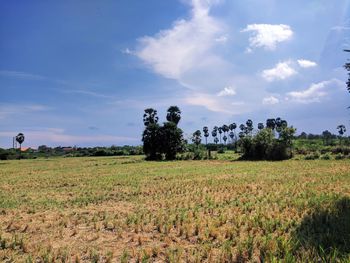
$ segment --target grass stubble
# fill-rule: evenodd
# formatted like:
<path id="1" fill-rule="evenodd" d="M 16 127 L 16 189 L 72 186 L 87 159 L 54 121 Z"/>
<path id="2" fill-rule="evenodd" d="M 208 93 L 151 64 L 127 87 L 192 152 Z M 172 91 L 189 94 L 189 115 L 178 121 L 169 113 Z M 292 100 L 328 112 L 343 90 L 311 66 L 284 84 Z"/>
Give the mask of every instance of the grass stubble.
<path id="1" fill-rule="evenodd" d="M 246 162 L 222 160 L 202 161 L 146 162 L 140 157 L 69 158 L 4 161 L 0 168 L 0 261 L 9 262 L 298 262 L 334 261 L 345 262 L 350 261 L 350 224 L 350 160 L 323 160 L 305 161 L 291 160 L 280 162 Z"/>

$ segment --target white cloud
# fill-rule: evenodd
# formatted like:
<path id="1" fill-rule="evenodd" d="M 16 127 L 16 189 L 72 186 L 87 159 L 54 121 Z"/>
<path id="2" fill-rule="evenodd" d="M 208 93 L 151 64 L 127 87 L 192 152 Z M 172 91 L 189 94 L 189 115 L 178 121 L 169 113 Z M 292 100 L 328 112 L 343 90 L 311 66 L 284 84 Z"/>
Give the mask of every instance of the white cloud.
<path id="1" fill-rule="evenodd" d="M 217 96 L 221 97 L 224 96 L 234 96 L 236 93 L 235 89 L 229 86 L 230 87 L 226 87 L 217 94 Z"/>
<path id="2" fill-rule="evenodd" d="M 262 102 L 264 106 L 265 105 L 274 105 L 279 103 L 279 99 L 273 96 L 271 96 L 263 98 Z"/>
<path id="3" fill-rule="evenodd" d="M 298 73 L 297 72 L 297 71 L 290 66 L 291 62 L 289 61 L 284 61 L 286 62 L 281 62 L 277 64 L 276 65 L 274 68 L 263 70 L 261 76 L 270 82 L 276 80 L 283 80 L 288 78 Z"/>
<path id="4" fill-rule="evenodd" d="M 174 22 L 172 28 L 161 31 L 153 37 L 147 36 L 139 39 L 140 48 L 134 53 L 157 73 L 165 77 L 180 80 L 183 74 L 211 59 L 214 55 L 210 52 L 213 47 L 221 42 L 225 41 L 223 26 L 219 21 L 209 15 L 209 8 L 218 1 L 196 0 L 192 0 L 192 17 L 188 20 L 181 19 Z"/>
<path id="5" fill-rule="evenodd" d="M 299 91 L 294 91 L 287 93 L 287 100 L 291 99 L 290 100 L 301 103 L 305 103 L 320 102 L 322 98 L 328 95 L 327 89 L 333 88 L 335 86 L 339 86 L 343 84 L 344 83 L 337 79 L 331 79 L 333 80 L 324 81 L 317 83 L 315 83 L 311 84 L 309 88 L 305 90 Z"/>
<path id="6" fill-rule="evenodd" d="M 255 48 L 262 47 L 269 50 L 275 50 L 277 43 L 289 40 L 293 36 L 293 32 L 289 25 L 279 24 L 280 25 L 264 24 L 250 24 L 244 29 L 240 32 L 253 32 L 249 39 L 249 46 L 247 49 L 248 52 L 251 52 Z"/>
<path id="7" fill-rule="evenodd" d="M 301 59 L 297 60 L 297 61 L 300 67 L 304 68 L 308 68 L 317 66 L 317 63 L 312 61 L 303 59 Z"/>

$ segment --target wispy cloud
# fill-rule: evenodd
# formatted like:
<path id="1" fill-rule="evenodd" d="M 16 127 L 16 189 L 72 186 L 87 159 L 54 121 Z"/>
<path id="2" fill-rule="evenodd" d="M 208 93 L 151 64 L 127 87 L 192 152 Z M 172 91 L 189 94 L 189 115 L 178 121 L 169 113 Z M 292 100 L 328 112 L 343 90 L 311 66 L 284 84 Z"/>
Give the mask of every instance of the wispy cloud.
<path id="1" fill-rule="evenodd" d="M 249 39 L 249 46 L 247 49 L 248 52 L 251 52 L 254 48 L 258 48 L 260 47 L 264 48 L 268 50 L 272 50 L 276 49 L 277 44 L 291 39 L 293 35 L 293 32 L 289 25 L 279 24 L 250 24 L 244 29 L 240 32 L 251 32 L 251 35 Z"/>
<path id="2" fill-rule="evenodd" d="M 44 76 L 34 74 L 25 72 L 15 71 L 4 70 L 0 70 L 0 75 L 6 77 L 19 78 L 23 79 L 36 80 L 45 80 L 48 79 Z"/>
<path id="3" fill-rule="evenodd" d="M 18 104 L 13 104 L 3 103 L 5 104 L 0 104 L 0 119 L 3 119 L 11 117 L 17 115 L 23 115 L 34 112 L 38 112 L 47 111 L 51 109 L 51 108 L 45 105 L 35 104 L 24 104 L 16 103 Z"/>
<path id="4" fill-rule="evenodd" d="M 211 111 L 223 113 L 228 114 L 232 114 L 232 110 L 230 109 L 230 105 L 226 105 L 220 102 L 221 101 L 210 94 L 198 93 L 195 94 L 192 94 L 189 96 L 185 98 L 184 102 L 189 105 L 200 106 L 201 106 Z"/>
<path id="5" fill-rule="evenodd" d="M 100 93 L 94 92 L 94 91 L 78 89 L 72 89 L 68 90 L 57 90 L 63 93 L 72 94 L 79 94 L 93 97 L 98 98 L 106 98 L 111 99 L 115 98 L 115 97 L 111 95 L 107 95 Z"/>
<path id="6" fill-rule="evenodd" d="M 236 93 L 235 89 L 233 87 L 229 86 L 230 87 L 226 87 L 217 94 L 217 96 L 221 97 L 226 96 L 234 96 Z"/>
<path id="7" fill-rule="evenodd" d="M 310 85 L 310 87 L 304 90 L 298 91 L 294 91 L 287 93 L 287 100 L 290 100 L 301 103 L 307 103 L 320 102 L 322 98 L 328 95 L 328 90 L 332 88 L 334 88 L 334 86 L 338 87 L 344 83 L 337 79 L 331 79 L 333 80 L 323 81 L 318 83 L 314 83 Z"/>
<path id="8" fill-rule="evenodd" d="M 297 72 L 297 71 L 291 67 L 291 62 L 289 61 L 284 61 L 286 62 L 281 62 L 277 64 L 276 65 L 274 68 L 263 70 L 261 76 L 269 82 L 277 80 L 283 80 L 288 78 L 298 73 Z"/>

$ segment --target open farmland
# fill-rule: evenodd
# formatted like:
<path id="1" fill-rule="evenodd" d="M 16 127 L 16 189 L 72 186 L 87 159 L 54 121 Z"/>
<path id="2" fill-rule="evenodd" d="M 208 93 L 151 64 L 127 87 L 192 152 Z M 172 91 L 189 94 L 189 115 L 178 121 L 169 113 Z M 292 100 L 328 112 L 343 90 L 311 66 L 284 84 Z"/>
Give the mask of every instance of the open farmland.
<path id="1" fill-rule="evenodd" d="M 0 261 L 11 262 L 166 262 L 256 262 L 280 260 L 284 262 L 327 260 L 350 261 L 350 221 L 350 160 L 326 160 L 304 161 L 292 160 L 280 162 L 246 162 L 217 160 L 205 161 L 147 162 L 140 157 L 107 158 L 67 158 L 6 161 L 0 162 Z"/>

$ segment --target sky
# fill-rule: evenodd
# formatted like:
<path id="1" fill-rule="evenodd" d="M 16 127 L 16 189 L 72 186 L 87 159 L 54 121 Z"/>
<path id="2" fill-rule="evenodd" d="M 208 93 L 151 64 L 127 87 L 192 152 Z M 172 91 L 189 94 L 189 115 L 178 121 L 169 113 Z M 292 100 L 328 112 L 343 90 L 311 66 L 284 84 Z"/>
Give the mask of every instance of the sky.
<path id="1" fill-rule="evenodd" d="M 87 146 L 140 145 L 143 128 L 142 116 L 144 108 L 153 107 L 158 111 L 160 122 L 164 122 L 167 108 L 172 105 L 179 106 L 183 114 L 179 124 L 188 139 L 196 129 L 234 123 L 244 123 L 248 119 L 252 119 L 255 125 L 269 118 L 281 117 L 297 129 L 297 133 L 320 133 L 327 129 L 335 133 L 337 125 L 344 124 L 350 132 L 350 95 L 346 89 L 347 72 L 342 67 L 350 56 L 342 50 L 350 47 L 350 0 L 297 0 L 291 1 L 269 0 L 126 0 L 82 1 L 6 0 L 0 2 L 0 148 L 12 148 L 12 137 L 21 132 L 25 135 L 24 147 L 35 147 L 39 145 L 58 146 Z"/>

